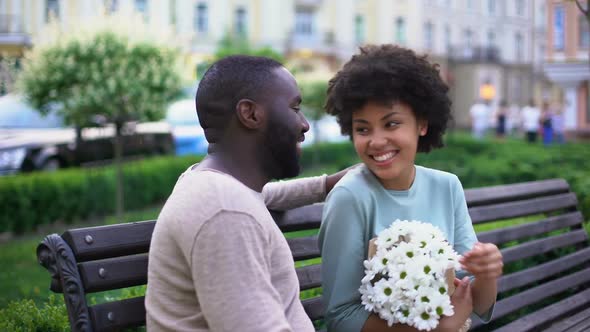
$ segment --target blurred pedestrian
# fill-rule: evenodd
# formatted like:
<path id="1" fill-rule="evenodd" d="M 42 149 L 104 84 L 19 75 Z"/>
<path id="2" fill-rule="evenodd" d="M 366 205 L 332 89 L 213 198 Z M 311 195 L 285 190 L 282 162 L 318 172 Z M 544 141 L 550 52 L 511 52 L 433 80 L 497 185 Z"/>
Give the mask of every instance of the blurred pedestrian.
<path id="1" fill-rule="evenodd" d="M 519 105 L 515 103 L 514 103 L 509 107 L 509 111 L 507 117 L 506 126 L 506 130 L 509 135 L 518 135 L 520 131 L 521 125 L 521 116 L 520 109 L 521 109 Z"/>
<path id="2" fill-rule="evenodd" d="M 470 109 L 470 115 L 472 131 L 472 136 L 477 139 L 483 139 L 488 128 L 489 116 L 489 107 L 483 99 L 478 99 L 474 105 Z"/>
<path id="3" fill-rule="evenodd" d="M 551 145 L 553 140 L 553 134 L 552 119 L 553 113 L 551 108 L 549 102 L 545 101 L 542 105 L 541 120 L 543 145 L 547 146 Z"/>
<path id="4" fill-rule="evenodd" d="M 506 128 L 507 118 L 509 110 L 508 108 L 508 104 L 505 100 L 501 100 L 499 105 L 496 111 L 495 117 L 496 121 L 495 120 L 496 126 L 496 137 L 500 138 L 504 138 L 504 137 L 506 133 Z"/>
<path id="5" fill-rule="evenodd" d="M 552 118 L 552 124 L 554 136 L 556 143 L 561 144 L 565 143 L 565 127 L 564 108 L 562 103 L 556 103 L 554 108 L 554 112 Z"/>
<path id="6" fill-rule="evenodd" d="M 541 114 L 540 110 L 536 107 L 533 99 L 531 99 L 528 104 L 528 105 L 523 108 L 521 113 L 522 119 L 522 127 L 525 132 L 526 136 L 526 142 L 533 143 L 537 141 L 537 137 L 540 126 L 540 122 Z"/>

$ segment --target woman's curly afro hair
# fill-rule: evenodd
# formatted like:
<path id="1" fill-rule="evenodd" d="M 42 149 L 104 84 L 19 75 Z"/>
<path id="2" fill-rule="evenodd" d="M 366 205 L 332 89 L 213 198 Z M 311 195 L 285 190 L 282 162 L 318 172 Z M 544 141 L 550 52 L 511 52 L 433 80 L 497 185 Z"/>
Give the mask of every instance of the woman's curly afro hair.
<path id="1" fill-rule="evenodd" d="M 447 95 L 448 87 L 442 80 L 439 73 L 438 65 L 429 63 L 425 56 L 419 56 L 411 50 L 393 45 L 368 45 L 360 48 L 360 54 L 355 54 L 329 82 L 325 108 L 327 113 L 336 116 L 341 128 L 342 134 L 352 136 L 352 113 L 362 108 L 369 101 L 391 104 L 399 102 L 406 104 L 412 109 L 417 119 L 428 121 L 428 130 L 426 135 L 419 138 L 418 147 L 418 152 L 428 152 L 443 145 L 442 137 L 451 118 L 451 102 Z"/>

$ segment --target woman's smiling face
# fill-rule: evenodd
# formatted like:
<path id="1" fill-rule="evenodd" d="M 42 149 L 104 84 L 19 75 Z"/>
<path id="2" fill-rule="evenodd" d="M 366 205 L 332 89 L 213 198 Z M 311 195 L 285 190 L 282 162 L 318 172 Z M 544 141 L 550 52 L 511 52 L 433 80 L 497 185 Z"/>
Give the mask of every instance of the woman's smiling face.
<path id="1" fill-rule="evenodd" d="M 409 105 L 397 102 L 390 105 L 369 101 L 363 107 L 352 114 L 352 136 L 355 149 L 358 155 L 367 167 L 374 173 L 385 188 L 397 190 L 405 190 L 409 189 L 414 179 L 414 162 L 417 151 L 419 137 L 425 135 L 427 131 L 427 123 L 417 119 Z"/>

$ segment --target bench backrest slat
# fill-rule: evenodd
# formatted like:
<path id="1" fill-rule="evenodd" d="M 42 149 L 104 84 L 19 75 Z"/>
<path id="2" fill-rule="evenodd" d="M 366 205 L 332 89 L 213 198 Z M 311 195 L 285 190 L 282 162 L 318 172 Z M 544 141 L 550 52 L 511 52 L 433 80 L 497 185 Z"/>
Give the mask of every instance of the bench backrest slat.
<path id="1" fill-rule="evenodd" d="M 146 221 L 95 227 L 81 228 L 67 231 L 61 236 L 71 248 L 79 263 L 88 260 L 129 255 L 148 252 L 152 234 L 155 224 L 155 220 L 150 221 Z"/>
<path id="2" fill-rule="evenodd" d="M 93 329 L 95 332 L 110 331 L 118 331 L 124 328 L 145 325 L 146 314 L 144 302 L 145 300 L 144 296 L 134 298 L 111 302 L 96 305 L 89 307 L 89 312 L 93 322 Z"/>
<path id="3" fill-rule="evenodd" d="M 302 301 L 303 306 L 307 314 L 310 318 L 312 321 L 322 319 L 324 316 L 324 306 L 321 297 L 316 297 L 312 298 L 303 300 Z"/>
<path id="4" fill-rule="evenodd" d="M 146 284 L 147 280 L 148 258 L 148 254 L 140 254 L 138 255 L 124 256 L 80 263 L 78 266 L 83 283 L 85 286 L 85 291 L 89 293 L 134 286 Z"/>
<path id="5" fill-rule="evenodd" d="M 479 233 L 477 234 L 479 242 L 488 242 L 495 243 L 496 245 L 505 243 L 529 236 L 535 236 L 548 233 L 552 231 L 568 227 L 580 225 L 584 221 L 582 215 L 579 211 L 575 211 L 561 215 L 551 217 L 538 221 L 520 225 L 502 228 Z"/>
<path id="6" fill-rule="evenodd" d="M 590 282 L 590 268 L 579 271 L 557 279 L 547 282 L 535 287 L 498 301 L 494 314 L 494 319 L 498 319 L 519 309 L 533 304 L 566 290 L 582 284 Z"/>
<path id="7" fill-rule="evenodd" d="M 472 207 L 477 206 L 494 204 L 504 202 L 509 202 L 542 196 L 546 196 L 555 194 L 564 193 L 569 191 L 569 185 L 564 179 L 551 179 L 514 184 L 492 186 L 483 188 L 465 189 L 465 194 L 468 206 Z"/>
<path id="8" fill-rule="evenodd" d="M 498 292 L 502 293 L 517 288 L 545 279 L 563 272 L 580 265 L 590 262 L 590 247 L 588 247 L 557 259 L 530 268 L 525 270 L 505 275 L 502 276 L 498 282 Z"/>
<path id="9" fill-rule="evenodd" d="M 562 209 L 571 208 L 575 208 L 578 202 L 574 193 L 566 193 L 546 197 L 536 198 L 520 201 L 496 204 L 488 206 L 481 206 L 469 208 L 469 213 L 474 224 L 476 224 L 488 221 L 506 219 L 556 211 Z"/>
<path id="10" fill-rule="evenodd" d="M 321 286 L 321 265 L 317 264 L 315 265 L 311 265 L 303 267 L 296 268 L 297 275 L 300 283 L 300 289 L 303 290 L 319 287 Z"/>
<path id="11" fill-rule="evenodd" d="M 546 238 L 534 240 L 501 250 L 503 256 L 503 260 L 505 264 L 526 258 L 544 254 L 557 248 L 560 248 L 579 243 L 586 242 L 588 241 L 586 230 L 578 230 Z"/>
<path id="12" fill-rule="evenodd" d="M 323 203 L 320 203 L 288 210 L 284 212 L 272 211 L 271 214 L 278 225 L 283 232 L 287 232 L 319 228 L 321 220 L 323 205 Z"/>
<path id="13" fill-rule="evenodd" d="M 295 261 L 303 260 L 320 257 L 320 253 L 318 245 L 318 236 L 311 236 L 309 237 L 293 238 L 287 239 L 288 244 L 292 252 Z"/>

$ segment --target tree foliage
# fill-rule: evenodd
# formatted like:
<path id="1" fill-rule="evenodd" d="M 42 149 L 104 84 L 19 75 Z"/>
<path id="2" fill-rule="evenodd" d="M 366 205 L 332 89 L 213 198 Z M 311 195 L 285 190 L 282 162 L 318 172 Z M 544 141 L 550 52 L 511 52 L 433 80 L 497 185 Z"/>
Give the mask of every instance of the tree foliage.
<path id="1" fill-rule="evenodd" d="M 270 47 L 266 46 L 262 47 L 253 47 L 244 36 L 231 34 L 232 33 L 226 33 L 220 41 L 218 42 L 216 50 L 210 61 L 206 61 L 197 65 L 197 77 L 200 79 L 207 69 L 215 62 L 225 57 L 232 55 L 247 55 L 268 57 L 277 61 L 283 64 L 285 63 L 285 59 L 283 55 L 277 52 Z"/>
<path id="2" fill-rule="evenodd" d="M 145 42 L 131 43 L 128 37 L 108 31 L 102 31 L 87 39 L 71 39 L 64 43 L 59 42 L 34 52 L 25 63 L 24 70 L 20 76 L 21 90 L 31 105 L 45 113 L 54 105 L 58 105 L 67 124 L 83 127 L 87 126 L 92 118 L 98 115 L 105 118 L 109 122 L 119 124 L 132 120 L 157 120 L 163 117 L 166 104 L 180 93 L 181 81 L 175 66 L 176 60 L 176 52 Z"/>

